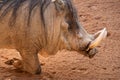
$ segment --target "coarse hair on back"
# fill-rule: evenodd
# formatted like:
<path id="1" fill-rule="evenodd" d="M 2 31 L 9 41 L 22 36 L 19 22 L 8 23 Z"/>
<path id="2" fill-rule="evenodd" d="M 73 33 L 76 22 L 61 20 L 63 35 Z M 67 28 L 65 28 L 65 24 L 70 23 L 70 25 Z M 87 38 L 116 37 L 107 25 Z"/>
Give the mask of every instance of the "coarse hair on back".
<path id="1" fill-rule="evenodd" d="M 12 10 L 12 14 L 9 21 L 9 26 L 14 26 L 15 25 L 17 16 L 21 15 L 19 14 L 17 14 L 17 12 L 22 5 L 23 3 L 28 2 L 29 6 L 28 7 L 28 11 L 27 9 L 28 13 L 28 16 L 26 16 L 27 18 L 27 26 L 31 25 L 30 24 L 31 14 L 33 10 L 36 6 L 39 6 L 41 21 L 42 21 L 44 26 L 45 26 L 44 12 L 47 7 L 52 1 L 50 0 L 2 0 L 2 2 L 0 4 L 0 12 L 2 10 L 4 6 L 6 6 L 3 11 L 1 15 L 0 16 L 0 21 L 5 18 L 3 17 L 6 16 L 7 13 L 11 10 Z M 69 12 L 72 17 L 73 21 L 75 21 L 79 18 L 77 18 L 77 14 L 76 10 L 72 4 L 72 1 L 70 0 L 62 0 L 66 3 L 65 4 L 68 8 Z M 77 25 L 76 28 L 78 28 Z"/>
<path id="2" fill-rule="evenodd" d="M 50 4 L 51 0 L 3 0 L 0 4 L 0 9 L 1 11 L 3 7 L 6 6 L 1 15 L 0 16 L 0 20 L 2 20 L 10 10 L 14 10 L 12 12 L 12 14 L 9 21 L 10 21 L 9 24 L 9 26 L 14 26 L 15 25 L 17 16 L 21 15 L 19 14 L 17 14 L 17 12 L 23 3 L 28 2 L 29 3 L 28 12 L 29 10 L 28 14 L 29 13 L 27 17 L 27 25 L 31 24 L 30 23 L 30 20 L 32 11 L 36 6 L 40 5 L 39 10 L 40 8 L 40 13 L 41 19 L 43 22 L 44 24 L 44 14 L 43 14 L 46 7 Z"/>

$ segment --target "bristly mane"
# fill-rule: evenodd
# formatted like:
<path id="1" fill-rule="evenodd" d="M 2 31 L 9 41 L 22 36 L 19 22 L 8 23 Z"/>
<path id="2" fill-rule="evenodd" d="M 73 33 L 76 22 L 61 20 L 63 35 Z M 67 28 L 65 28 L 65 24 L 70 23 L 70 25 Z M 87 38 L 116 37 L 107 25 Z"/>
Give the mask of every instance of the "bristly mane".
<path id="1" fill-rule="evenodd" d="M 21 5 L 22 4 L 27 1 L 29 2 L 29 8 L 28 12 L 29 10 L 28 19 L 28 23 L 27 23 L 29 26 L 32 11 L 35 7 L 35 6 L 40 5 L 40 11 L 41 13 L 40 14 L 43 21 L 44 23 L 44 18 L 43 13 L 46 7 L 50 4 L 51 0 L 3 0 L 2 4 L 1 2 L 0 10 L 4 7 L 2 6 L 7 6 L 4 10 L 2 14 L 0 15 L 0 19 L 2 19 L 12 8 L 13 10 L 12 15 L 10 19 L 11 19 L 10 22 L 10 26 L 13 26 L 15 24 L 17 16 L 18 16 L 17 13 L 17 12 Z"/>
<path id="2" fill-rule="evenodd" d="M 6 16 L 7 13 L 12 9 L 13 9 L 12 15 L 10 19 L 10 24 L 8 25 L 12 26 L 16 23 L 16 19 L 18 15 L 17 12 L 19 9 L 21 5 L 22 4 L 27 1 L 29 2 L 29 11 L 28 9 L 29 13 L 27 17 L 28 19 L 27 25 L 31 24 L 30 23 L 31 14 L 34 8 L 38 5 L 40 5 L 40 13 L 41 19 L 43 22 L 43 24 L 45 24 L 44 13 L 44 11 L 51 2 L 51 0 L 4 0 L 0 3 L 1 7 L 0 5 L 0 11 L 5 5 L 6 7 L 0 16 L 0 20 L 5 16 Z M 69 13 L 72 15 L 73 19 L 77 19 L 77 13 L 75 9 L 72 4 L 71 0 L 64 0 L 65 2 L 65 4 L 68 8 L 69 9 Z M 75 21 L 77 20 L 72 20 Z"/>

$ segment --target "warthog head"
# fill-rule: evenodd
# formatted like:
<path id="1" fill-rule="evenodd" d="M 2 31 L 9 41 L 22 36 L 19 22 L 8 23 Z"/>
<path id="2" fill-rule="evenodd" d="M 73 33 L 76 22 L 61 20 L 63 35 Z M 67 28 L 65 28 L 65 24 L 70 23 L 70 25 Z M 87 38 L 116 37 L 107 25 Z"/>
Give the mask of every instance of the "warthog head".
<path id="1" fill-rule="evenodd" d="M 86 53 L 89 57 L 93 57 L 97 52 L 96 48 L 103 38 L 105 38 L 107 34 L 107 32 L 105 28 L 103 30 L 99 31 L 96 33 L 92 35 L 87 33 L 87 31 L 81 26 L 79 22 L 78 17 L 76 10 L 73 5 L 71 1 L 72 0 L 51 0 L 55 3 L 57 12 L 56 13 L 60 16 L 62 16 L 61 25 L 62 26 L 60 26 L 62 30 L 61 29 L 62 36 L 64 41 L 66 41 L 67 48 L 71 50 L 75 50 L 79 52 L 80 51 L 85 51 Z"/>

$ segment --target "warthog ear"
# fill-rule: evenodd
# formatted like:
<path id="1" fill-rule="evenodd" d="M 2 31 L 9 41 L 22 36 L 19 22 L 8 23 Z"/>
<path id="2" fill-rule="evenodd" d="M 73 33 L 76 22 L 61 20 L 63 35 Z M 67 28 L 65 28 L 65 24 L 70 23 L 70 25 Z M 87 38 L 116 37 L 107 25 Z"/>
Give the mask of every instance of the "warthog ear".
<path id="1" fill-rule="evenodd" d="M 65 2 L 62 0 L 52 0 L 52 2 L 54 2 L 58 11 L 63 10 L 64 10 L 65 6 Z"/>

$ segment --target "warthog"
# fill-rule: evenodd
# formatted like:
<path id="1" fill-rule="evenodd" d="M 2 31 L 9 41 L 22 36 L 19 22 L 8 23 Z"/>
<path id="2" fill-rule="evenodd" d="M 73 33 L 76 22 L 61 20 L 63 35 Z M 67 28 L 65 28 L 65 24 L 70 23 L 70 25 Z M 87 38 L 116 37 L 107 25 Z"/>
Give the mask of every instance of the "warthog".
<path id="1" fill-rule="evenodd" d="M 44 49 L 48 55 L 52 55 L 56 53 L 59 50 L 65 49 L 78 51 L 78 52 L 82 51 L 86 52 L 83 54 L 89 55 L 87 56 L 92 57 L 96 54 L 97 50 L 96 48 L 95 48 L 106 35 L 107 33 L 105 28 L 102 30 L 93 35 L 87 33 L 87 31 L 80 25 L 75 7 L 73 5 L 71 0 L 5 0 L 1 2 L 0 13 L 0 47 L 3 48 L 12 48 L 18 50 L 23 60 L 19 60 L 12 63 L 16 68 L 19 68 L 23 70 L 33 74 L 37 74 L 41 72 L 41 69 L 40 64 L 38 59 L 38 55 L 37 53 Z M 19 64 L 19 66 L 15 65 Z"/>

